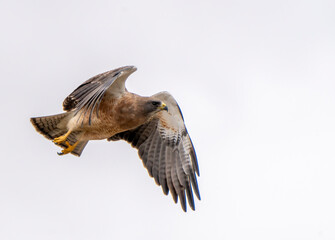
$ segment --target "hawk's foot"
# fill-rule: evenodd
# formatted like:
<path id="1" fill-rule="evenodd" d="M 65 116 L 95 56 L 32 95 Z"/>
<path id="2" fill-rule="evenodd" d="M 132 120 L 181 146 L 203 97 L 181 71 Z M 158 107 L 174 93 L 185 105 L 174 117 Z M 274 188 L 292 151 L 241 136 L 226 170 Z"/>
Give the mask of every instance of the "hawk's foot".
<path id="1" fill-rule="evenodd" d="M 67 140 L 65 143 L 68 147 L 64 149 L 60 152 L 58 152 L 58 155 L 64 155 L 70 153 L 75 149 L 79 142 L 80 141 L 78 141 L 72 145 L 71 146 Z"/>
<path id="2" fill-rule="evenodd" d="M 67 133 L 59 137 L 55 138 L 54 138 L 53 142 L 59 144 L 66 141 L 67 137 L 70 135 L 71 131 L 69 130 Z"/>

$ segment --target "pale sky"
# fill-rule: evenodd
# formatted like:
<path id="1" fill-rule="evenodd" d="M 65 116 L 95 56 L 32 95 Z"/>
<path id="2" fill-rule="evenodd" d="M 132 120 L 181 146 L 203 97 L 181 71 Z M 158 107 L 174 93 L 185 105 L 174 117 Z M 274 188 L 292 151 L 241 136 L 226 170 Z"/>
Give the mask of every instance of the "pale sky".
<path id="1" fill-rule="evenodd" d="M 335 94 L 335 1 L 228 1 L 224 0 L 192 1 L 123 0 L 117 1 L 45 1 L 3 0 L 0 4 L 1 49 L 0 60 L 2 94 L 0 95 L 2 115 L 1 123 L 0 198 L 0 240 L 19 240 L 164 239 L 276 240 L 291 239 L 316 240 L 335 239 Z M 83 82 L 93 75 L 125 65 L 135 65 L 138 69 L 126 82 L 128 90 L 143 95 L 151 95 L 166 89 L 176 98 L 183 112 L 187 127 L 196 149 L 200 168 L 199 184 L 202 201 L 196 201 L 196 211 L 183 212 L 179 204 L 174 204 L 171 196 L 166 196 L 149 176 L 135 150 L 124 142 L 90 141 L 80 158 L 70 155 L 60 157 L 56 154 L 60 149 L 35 131 L 29 121 L 30 117 L 61 113 L 63 99 Z"/>

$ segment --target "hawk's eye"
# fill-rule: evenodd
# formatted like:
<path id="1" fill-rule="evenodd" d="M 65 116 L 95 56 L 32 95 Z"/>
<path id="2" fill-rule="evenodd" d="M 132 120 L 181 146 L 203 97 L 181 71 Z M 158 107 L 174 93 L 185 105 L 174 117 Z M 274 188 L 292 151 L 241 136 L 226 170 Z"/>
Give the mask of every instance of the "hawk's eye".
<path id="1" fill-rule="evenodd" d="M 160 106 L 161 103 L 158 101 L 152 101 L 152 105 L 155 106 Z"/>

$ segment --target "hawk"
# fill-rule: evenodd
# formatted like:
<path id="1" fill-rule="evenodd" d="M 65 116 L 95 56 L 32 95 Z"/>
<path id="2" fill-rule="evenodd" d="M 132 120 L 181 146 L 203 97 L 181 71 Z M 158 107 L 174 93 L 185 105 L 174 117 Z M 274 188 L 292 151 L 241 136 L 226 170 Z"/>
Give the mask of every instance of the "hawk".
<path id="1" fill-rule="evenodd" d="M 125 82 L 130 75 L 137 70 L 135 66 L 126 66 L 94 76 L 75 89 L 63 102 L 63 108 L 65 113 L 49 116 L 30 118 L 31 122 L 37 131 L 63 149 L 58 155 L 70 154 L 80 156 L 88 141 L 105 139 L 112 141 L 125 140 L 138 150 L 138 154 L 149 174 L 162 189 L 166 196 L 170 192 L 176 204 L 180 198 L 181 208 L 186 212 L 186 198 L 191 209 L 195 209 L 193 191 L 200 201 L 200 195 L 197 182 L 197 174 L 199 177 L 199 169 L 196 154 L 191 139 L 185 126 L 181 111 L 175 99 L 167 92 L 161 92 L 149 97 L 145 97 L 126 91 Z"/>

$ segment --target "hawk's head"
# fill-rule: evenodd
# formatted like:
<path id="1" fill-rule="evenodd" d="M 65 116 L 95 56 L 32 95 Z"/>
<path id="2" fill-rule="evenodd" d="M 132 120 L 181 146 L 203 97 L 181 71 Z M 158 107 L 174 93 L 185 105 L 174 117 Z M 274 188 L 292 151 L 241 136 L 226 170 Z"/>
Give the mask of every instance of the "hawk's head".
<path id="1" fill-rule="evenodd" d="M 152 115 L 160 111 L 166 110 L 167 112 L 168 110 L 168 109 L 167 105 L 163 102 L 159 100 L 151 99 L 144 102 L 144 104 L 143 109 L 146 114 L 151 115 Z"/>

